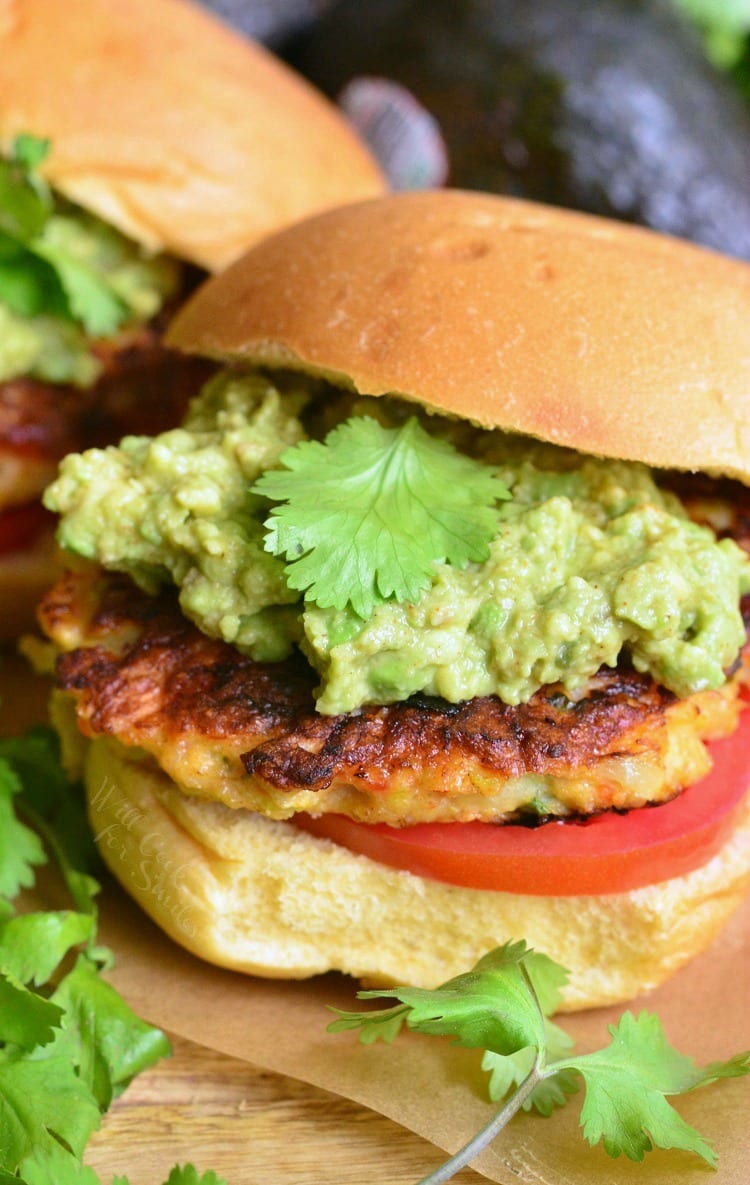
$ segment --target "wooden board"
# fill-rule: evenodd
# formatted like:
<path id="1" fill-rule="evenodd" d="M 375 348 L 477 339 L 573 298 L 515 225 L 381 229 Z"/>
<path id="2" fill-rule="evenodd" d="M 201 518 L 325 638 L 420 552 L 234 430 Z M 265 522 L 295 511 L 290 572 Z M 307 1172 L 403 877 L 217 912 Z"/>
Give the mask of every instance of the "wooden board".
<path id="1" fill-rule="evenodd" d="M 174 1038 L 174 1056 L 136 1079 L 124 1096 L 116 1101 L 90 1145 L 86 1160 L 107 1183 L 113 1174 L 128 1174 L 132 1185 L 162 1185 L 174 1163 L 193 1162 L 202 1173 L 211 1169 L 234 1185 L 413 1185 L 442 1162 L 445 1155 L 415 1134 L 354 1103 L 286 1077 L 255 1070 L 246 1063 Z M 457 1185 L 477 1185 L 487 1180 L 468 1168 L 453 1178 Z"/>

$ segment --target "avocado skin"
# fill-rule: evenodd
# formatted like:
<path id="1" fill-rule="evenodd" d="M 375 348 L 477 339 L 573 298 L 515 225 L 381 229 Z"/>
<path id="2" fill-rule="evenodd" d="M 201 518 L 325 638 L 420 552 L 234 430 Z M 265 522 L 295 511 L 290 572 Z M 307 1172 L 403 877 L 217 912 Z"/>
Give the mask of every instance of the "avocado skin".
<path id="1" fill-rule="evenodd" d="M 438 121 L 448 147 L 451 185 L 510 194 L 642 224 L 750 260 L 750 112 L 730 81 L 707 61 L 698 36 L 667 3 L 654 0 L 466 0 L 342 0 L 321 17 L 309 34 L 286 47 L 287 60 L 333 98 L 349 79 L 362 74 L 388 77 L 406 86 Z"/>

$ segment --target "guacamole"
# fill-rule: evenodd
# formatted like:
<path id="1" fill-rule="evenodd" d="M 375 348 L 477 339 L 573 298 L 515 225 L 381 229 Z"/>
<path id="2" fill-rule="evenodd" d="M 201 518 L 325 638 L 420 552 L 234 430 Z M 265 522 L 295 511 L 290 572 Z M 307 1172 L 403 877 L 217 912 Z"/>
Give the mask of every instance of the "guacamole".
<path id="1" fill-rule="evenodd" d="M 181 608 L 208 634 L 225 639 L 259 660 L 283 659 L 302 634 L 297 593 L 287 588 L 283 562 L 266 553 L 263 546 L 265 504 L 248 492 L 253 480 L 266 468 L 274 465 L 285 448 L 301 439 L 304 431 L 296 413 L 305 395 L 285 396 L 260 377 L 243 381 L 221 378 L 210 383 L 192 405 L 182 426 L 155 437 L 127 436 L 119 446 L 69 455 L 61 463 L 59 479 L 45 492 L 44 505 L 63 514 L 58 538 L 65 549 L 129 574 L 145 591 L 154 592 L 166 581 L 178 584 Z"/>
<path id="2" fill-rule="evenodd" d="M 351 609 L 322 608 L 289 588 L 284 563 L 263 547 L 269 501 L 249 490 L 260 473 L 277 465 L 282 452 L 314 431 L 313 391 L 302 377 L 281 386 L 264 376 L 228 373 L 213 380 L 194 403 L 183 426 L 154 438 L 128 437 L 119 446 L 67 457 L 44 499 L 48 508 L 62 514 L 58 540 L 68 550 L 128 574 L 148 592 L 174 582 L 184 612 L 206 633 L 224 639 L 258 660 L 281 660 L 298 644 L 321 677 L 317 707 L 323 713 L 351 712 L 366 703 L 391 703 L 419 692 L 455 702 L 492 693 L 512 705 L 529 699 L 540 686 L 558 682 L 572 694 L 603 664 L 613 666 L 624 649 L 634 666 L 681 696 L 721 685 L 746 636 L 737 602 L 750 588 L 750 562 L 739 547 L 689 519 L 676 496 L 660 488 L 645 466 L 595 458 L 425 415 L 424 423 L 496 469 L 512 496 L 497 506 L 498 529 L 486 560 L 459 567 L 435 562 L 429 588 L 410 604 L 387 599 L 364 621 Z M 404 404 L 396 400 L 360 401 L 329 393 L 325 403 L 326 427 L 355 413 L 403 420 Z"/>
<path id="3" fill-rule="evenodd" d="M 88 387 L 97 379 L 102 366 L 90 348 L 89 337 L 111 336 L 110 327 L 144 322 L 154 316 L 179 285 L 179 264 L 165 256 L 151 256 L 113 228 L 75 206 L 56 199 L 55 208 L 29 249 L 0 234 L 0 382 L 22 376 Z M 107 321 L 97 328 L 95 321 L 103 304 Z"/>

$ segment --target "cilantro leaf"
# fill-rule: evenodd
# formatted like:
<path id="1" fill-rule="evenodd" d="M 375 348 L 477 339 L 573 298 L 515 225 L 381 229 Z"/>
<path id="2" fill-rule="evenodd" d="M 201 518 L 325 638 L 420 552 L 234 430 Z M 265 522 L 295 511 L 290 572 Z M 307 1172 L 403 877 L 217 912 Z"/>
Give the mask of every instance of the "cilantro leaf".
<path id="1" fill-rule="evenodd" d="M 395 1040 L 407 1018 L 410 1009 L 405 1005 L 397 1005 L 392 1008 L 359 1012 L 350 1012 L 331 1007 L 331 1011 L 338 1013 L 338 1019 L 330 1023 L 326 1030 L 330 1032 L 339 1032 L 360 1028 L 359 1040 L 363 1045 L 371 1044 L 380 1039 L 389 1044 Z M 363 993 L 359 992 L 358 997 L 362 997 Z"/>
<path id="2" fill-rule="evenodd" d="M 0 970 L 0 1049 L 4 1043 L 17 1046 L 25 1050 L 31 1050 L 38 1046 L 48 1045 L 56 1036 L 55 1030 L 60 1026 L 63 1010 L 42 997 L 30 991 L 6 972 Z"/>
<path id="3" fill-rule="evenodd" d="M 13 806 L 13 798 L 21 789 L 20 781 L 7 762 L 0 758 L 0 897 L 12 898 L 23 888 L 31 886 L 34 882 L 33 865 L 45 863 L 45 857 L 42 845 L 37 835 L 17 819 Z"/>
<path id="4" fill-rule="evenodd" d="M 13 354 L 4 361 L 3 378 L 26 374 L 56 382 L 71 382 L 84 387 L 94 382 L 102 367 L 86 337 L 110 337 L 133 317 L 144 320 L 156 313 L 176 284 L 177 272 L 173 262 L 161 257 L 151 258 L 112 227 L 53 194 L 37 170 L 50 149 L 49 141 L 27 135 L 16 136 L 9 155 L 0 158 L 0 305 L 6 321 L 16 319 Z"/>
<path id="5" fill-rule="evenodd" d="M 34 239 L 32 246 L 36 255 L 51 265 L 66 297 L 70 313 L 75 320 L 81 323 L 88 334 L 97 337 L 111 336 L 129 316 L 129 311 L 113 290 L 108 277 L 72 254 L 69 246 L 65 242 L 59 243 L 54 235 L 55 219 L 50 219 L 41 235 Z"/>
<path id="6" fill-rule="evenodd" d="M 188 1164 L 183 1167 L 175 1166 L 172 1170 L 165 1185 L 228 1185 L 224 1178 L 220 1178 L 212 1171 L 199 1176 L 197 1171 L 192 1164 Z"/>
<path id="7" fill-rule="evenodd" d="M 409 1028 L 422 1033 L 452 1036 L 457 1043 L 465 1047 L 489 1049 L 499 1053 L 513 1053 L 530 1045 L 539 1048 L 544 1044 L 544 1025 L 540 1011 L 517 967 L 512 966 L 502 974 L 469 972 L 432 991 L 421 989 L 396 989 L 392 994 L 411 1007 L 407 1022 Z"/>
<path id="8" fill-rule="evenodd" d="M 21 163 L 12 159 L 0 159 L 0 230 L 23 246 L 41 232 L 47 220 L 51 208 L 49 200 L 30 182 L 27 171 Z"/>
<path id="9" fill-rule="evenodd" d="M 531 951 L 527 968 L 545 1019 L 546 1058 L 550 1062 L 570 1054 L 574 1042 L 567 1033 L 548 1018 L 548 1014 L 555 1011 L 560 1001 L 560 989 L 567 980 L 567 972 L 545 956 Z M 488 1093 L 493 1102 L 503 1098 L 512 1088 L 521 1086 L 532 1071 L 535 1053 L 534 1048 L 526 1048 L 513 1054 L 503 1055 L 490 1050 L 485 1051 L 481 1067 L 490 1074 Z M 533 1109 L 543 1116 L 549 1116 L 555 1108 L 563 1106 L 580 1088 L 577 1074 L 573 1070 L 563 1069 L 539 1081 L 522 1104 L 524 1111 Z"/>
<path id="10" fill-rule="evenodd" d="M 305 441 L 285 451 L 280 458 L 281 469 L 264 472 L 251 491 L 284 504 L 273 508 L 267 521 L 266 550 L 289 561 L 286 570 L 289 587 L 303 592 L 320 607 L 343 610 L 349 604 L 357 615 L 366 620 L 378 604 L 391 598 L 404 602 L 414 601 L 430 584 L 434 563 L 443 561 L 458 566 L 485 560 L 498 524 L 495 502 L 510 495 L 491 467 L 458 452 L 448 441 L 429 435 L 414 416 L 398 429 L 386 428 L 370 417 L 354 416 L 333 430 L 323 442 Z"/>
<path id="11" fill-rule="evenodd" d="M 26 133 L 21 133 L 14 138 L 11 151 L 11 158 L 30 172 L 34 172 L 48 155 L 51 147 L 51 139 L 39 137 Z"/>
<path id="12" fill-rule="evenodd" d="M 343 1013 L 329 1028 L 333 1031 L 363 1026 L 371 1041 L 378 1035 L 372 1028 L 373 1024 L 389 1026 L 387 1040 L 392 1040 L 398 1030 L 399 1012 L 409 1028 L 427 1034 L 452 1036 L 457 1043 L 466 1047 L 479 1047 L 502 1054 L 512 1054 L 527 1047 L 544 1048 L 546 1027 L 539 1001 L 532 987 L 533 977 L 542 985 L 547 1004 L 557 1001 L 559 989 L 556 985 L 566 977 L 566 973 L 545 956 L 529 951 L 524 941 L 506 944 L 488 953 L 475 966 L 473 970 L 450 980 L 436 989 L 423 989 L 406 987 L 358 992 L 358 998 L 396 998 L 407 1008 L 386 1010 L 379 1014 Z"/>
<path id="13" fill-rule="evenodd" d="M 570 1054 L 574 1042 L 563 1030 L 549 1020 L 549 1015 L 555 1012 L 561 1000 L 562 990 L 568 978 L 568 972 L 541 952 L 528 951 L 523 944 L 523 955 L 530 982 L 539 1002 L 539 1006 L 545 1018 L 545 1034 L 546 1056 L 549 1061 Z M 490 1073 L 488 1092 L 493 1101 L 501 1099 L 514 1087 L 520 1087 L 532 1070 L 535 1052 L 531 1047 L 506 1055 L 490 1050 L 485 1051 L 481 1067 Z M 571 1095 L 580 1090 L 577 1076 L 572 1070 L 562 1070 L 537 1083 L 522 1105 L 524 1110 L 534 1109 L 541 1115 L 548 1116 L 556 1107 L 563 1106 Z M 493 959 L 493 952 L 486 958 Z"/>
<path id="14" fill-rule="evenodd" d="M 101 1185 L 100 1179 L 93 1169 L 85 1166 L 71 1152 L 56 1141 L 50 1139 L 30 1157 L 23 1161 L 20 1167 L 25 1185 Z"/>
<path id="15" fill-rule="evenodd" d="M 18 242 L 0 230 L 0 295 L 10 310 L 23 318 L 31 318 L 50 311 L 56 302 L 56 293 L 59 298 L 57 312 L 60 316 L 65 314 L 64 294 L 57 284 L 50 285 L 49 267 L 44 261 L 37 259 L 23 248 L 18 247 Z"/>
<path id="16" fill-rule="evenodd" d="M 85 955 L 80 955 L 74 968 L 63 980 L 51 1000 L 64 1010 L 63 1033 L 60 1039 L 82 1079 L 88 1086 L 102 1110 L 106 1110 L 114 1097 L 120 1093 L 134 1077 L 170 1053 L 170 1045 L 164 1033 L 137 1017 L 115 989 L 102 979 L 95 964 Z"/>
<path id="17" fill-rule="evenodd" d="M 50 726 L 38 725 L 31 728 L 21 736 L 0 737 L 0 758 L 12 766 L 23 787 L 24 803 L 30 805 L 37 814 L 50 821 L 65 839 L 66 849 L 71 850 L 77 841 L 79 847 L 71 853 L 71 858 L 83 868 L 88 869 L 98 865 L 95 846 L 85 827 L 85 795 L 81 786 L 70 781 L 61 763 L 60 741 L 57 734 Z"/>
<path id="18" fill-rule="evenodd" d="M 91 1134 L 99 1126 L 100 1112 L 92 1095 L 80 1078 L 68 1057 L 58 1051 L 56 1042 L 33 1056 L 23 1056 L 18 1053 L 0 1055 L 0 1168 L 13 1173 L 28 1158 L 33 1159 L 54 1143 L 56 1138 L 63 1141 L 79 1159 Z"/>
<path id="19" fill-rule="evenodd" d="M 89 860 L 94 845 L 82 842 L 76 831 L 87 826 L 80 805 L 80 788 L 71 788 L 57 761 L 57 747 L 46 730 L 34 730 L 25 737 L 0 741 L 0 853 L 20 845 L 32 832 L 18 823 L 13 808 L 14 796 L 43 833 L 50 849 L 60 862 L 70 892 L 82 901 L 85 910 L 15 914 L 9 901 L 0 898 L 0 1180 L 23 1185 L 100 1185 L 97 1175 L 81 1163 L 82 1152 L 93 1130 L 99 1126 L 100 1114 L 136 1074 L 170 1051 L 166 1036 L 136 1016 L 116 991 L 100 977 L 98 964 L 111 959 L 108 950 L 96 946 L 95 881 L 72 862 Z M 59 976 L 61 963 L 71 949 L 84 944 L 86 949 L 53 989 L 52 977 Z M 22 885 L 23 878 L 16 874 L 6 879 L 12 894 Z"/>
<path id="20" fill-rule="evenodd" d="M 44 912 L 40 911 L 0 920 L 0 971 L 11 973 L 20 983 L 40 985 L 48 981 L 65 955 L 72 948 L 93 938 L 95 927 L 92 915 L 66 911 Z"/>
<path id="21" fill-rule="evenodd" d="M 191 1163 L 184 1166 L 174 1166 L 170 1173 L 168 1178 L 164 1185 L 227 1185 L 226 1179 L 218 1177 L 212 1170 L 201 1175 Z M 112 1179 L 111 1185 L 130 1185 L 129 1179 L 125 1177 L 116 1177 Z M 2 1181 L 0 1177 L 0 1185 L 2 1185 Z"/>
<path id="22" fill-rule="evenodd" d="M 493 1102 L 502 1099 L 510 1090 L 521 1086 L 532 1071 L 535 1052 L 533 1048 L 528 1048 L 509 1055 L 503 1055 L 486 1050 L 482 1059 L 482 1069 L 489 1073 L 488 1092 Z M 563 1069 L 538 1082 L 522 1104 L 523 1109 L 527 1111 L 533 1109 L 543 1116 L 549 1116 L 555 1108 L 564 1106 L 572 1095 L 580 1090 L 578 1074 L 570 1069 Z M 573 1044 L 572 1039 L 559 1028 L 547 1021 L 547 1053 L 551 1060 L 568 1054 Z"/>
<path id="23" fill-rule="evenodd" d="M 88 872 L 98 870 L 101 864 L 86 817 L 85 796 L 82 785 L 69 781 L 61 765 L 58 738 L 50 727 L 39 726 L 31 729 L 22 737 L 0 738 L 0 762 L 11 766 L 18 785 L 23 784 L 23 804 L 29 819 L 44 837 L 61 871 L 77 909 L 83 913 L 96 914 L 95 898 L 99 891 L 99 884 Z M 0 827 L 0 852 L 2 852 L 2 827 Z"/>
<path id="24" fill-rule="evenodd" d="M 524 941 L 509 943 L 495 951 L 491 951 L 477 962 L 476 969 L 490 968 L 494 966 L 502 951 L 506 952 L 505 958 L 512 958 L 523 965 L 544 1016 L 548 1017 L 556 1012 L 562 999 L 563 990 L 569 979 L 568 970 L 543 953 L 530 949 Z M 549 1035 L 554 1029 L 554 1040 L 564 1048 L 568 1048 L 570 1040 L 562 1031 L 548 1021 L 545 1028 Z"/>
<path id="25" fill-rule="evenodd" d="M 736 1077 L 750 1072 L 750 1054 L 742 1054 L 728 1061 L 701 1068 L 668 1045 L 659 1018 L 645 1012 L 636 1017 L 627 1011 L 617 1025 L 607 1027 L 613 1041 L 604 1050 L 566 1060 L 563 1065 L 582 1073 L 587 1093 L 580 1113 L 584 1136 L 592 1146 L 601 1140 L 608 1154 L 616 1158 L 622 1154 L 637 1162 L 654 1146 L 692 1151 L 715 1167 L 716 1156 L 710 1145 L 668 1103 L 665 1096 L 683 1093 L 722 1078 Z"/>
<path id="26" fill-rule="evenodd" d="M 508 943 L 483 957 L 468 974 L 456 977 L 433 991 L 403 988 L 358 993 L 359 998 L 396 997 L 401 1005 L 374 1013 L 341 1013 L 328 1030 L 360 1028 L 360 1040 L 369 1044 L 380 1035 L 391 1041 L 403 1025 L 420 1032 L 453 1036 L 458 1043 L 467 1047 L 484 1046 L 483 1068 L 490 1072 L 490 1096 L 494 1101 L 514 1091 L 487 1124 L 462 1148 L 423 1181 L 421 1185 L 442 1185 L 486 1147 L 522 1107 L 547 1116 L 579 1089 L 579 1075 L 587 1088 L 580 1116 L 584 1137 L 592 1144 L 602 1141 L 609 1156 L 640 1160 L 654 1146 L 692 1151 L 714 1166 L 716 1158 L 712 1148 L 667 1102 L 666 1095 L 683 1093 L 716 1080 L 750 1074 L 750 1052 L 702 1068 L 669 1046 L 658 1018 L 643 1012 L 637 1019 L 626 1012 L 617 1026 L 609 1026 L 611 1041 L 607 1048 L 584 1056 L 571 1054 L 572 1042 L 566 1033 L 543 1015 L 556 1009 L 567 973 L 549 959 L 520 943 Z"/>

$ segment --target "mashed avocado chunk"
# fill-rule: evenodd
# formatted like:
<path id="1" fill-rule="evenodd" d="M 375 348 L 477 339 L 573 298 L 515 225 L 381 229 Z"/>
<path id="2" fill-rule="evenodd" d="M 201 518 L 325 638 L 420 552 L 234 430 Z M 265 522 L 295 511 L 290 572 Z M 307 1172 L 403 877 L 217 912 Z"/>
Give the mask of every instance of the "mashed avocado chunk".
<path id="1" fill-rule="evenodd" d="M 100 364 L 90 351 L 82 332 L 74 323 L 48 316 L 22 317 L 14 313 L 0 300 L 0 382 L 25 376 L 53 383 L 69 383 L 84 388 L 94 384 L 100 372 Z"/>
<path id="2" fill-rule="evenodd" d="M 304 649 L 323 677 L 323 692 L 318 705 L 322 711 L 345 711 L 365 702 L 393 702 L 417 691 L 455 701 L 494 693 L 511 705 L 527 701 L 542 685 L 559 682 L 573 694 L 602 665 L 614 666 L 624 646 L 634 665 L 681 696 L 720 685 L 745 636 L 737 605 L 740 585 L 750 587 L 750 565 L 732 541 L 717 542 L 711 532 L 685 518 L 674 498 L 658 489 L 645 467 L 580 458 L 581 466 L 569 473 L 552 473 L 519 456 L 500 468 L 514 498 L 500 509 L 501 526 L 487 562 L 460 570 L 439 563 L 431 589 L 415 605 L 381 604 L 364 625 L 349 614 L 306 608 Z"/>
<path id="3" fill-rule="evenodd" d="M 62 515 L 59 538 L 64 548 L 130 575 L 149 592 L 165 582 L 177 583 L 182 610 L 206 633 L 225 639 L 260 661 L 280 659 L 298 644 L 321 677 L 317 707 L 326 714 L 352 711 L 366 703 L 393 703 L 419 692 L 453 701 L 493 694 L 514 705 L 529 699 L 540 686 L 558 682 L 572 694 L 603 664 L 614 666 L 624 649 L 634 665 L 680 696 L 721 685 L 745 638 L 738 597 L 750 589 L 750 561 L 736 544 L 691 521 L 676 496 L 660 488 L 645 466 L 594 458 L 425 415 L 422 424 L 493 467 L 512 495 L 498 506 L 498 530 L 486 560 L 459 566 L 436 562 L 429 588 L 411 604 L 386 599 L 365 621 L 351 609 L 322 608 L 288 588 L 284 563 L 264 549 L 264 525 L 270 503 L 249 489 L 260 473 L 276 466 L 284 449 L 309 437 L 317 413 L 312 390 L 299 378 L 285 391 L 264 376 L 229 374 L 214 379 L 193 404 L 183 427 L 154 438 L 128 437 L 117 447 L 67 457 L 44 503 Z M 328 425 L 371 410 L 368 402 L 328 393 L 322 414 Z M 378 399 L 378 416 L 403 421 L 404 404 Z"/>
<path id="4" fill-rule="evenodd" d="M 304 395 L 283 395 L 261 377 L 241 380 L 219 376 L 193 401 L 183 426 L 154 437 L 126 436 L 119 446 L 68 455 L 61 464 L 59 479 L 45 492 L 44 505 L 63 514 L 58 537 L 62 547 L 114 570 L 127 572 L 145 591 L 154 592 L 165 582 L 177 584 L 182 611 L 208 634 L 231 642 L 260 661 L 284 658 L 302 634 L 297 593 L 287 589 L 283 563 L 266 553 L 263 546 L 265 504 L 247 491 L 255 478 L 266 468 L 274 465 L 285 448 L 303 438 L 303 429 L 296 412 L 304 401 Z"/>
<path id="5" fill-rule="evenodd" d="M 0 181 L 6 181 L 3 193 L 12 206 L 0 220 L 0 381 L 26 376 L 56 383 L 71 383 L 83 387 L 93 384 L 100 372 L 100 364 L 90 346 L 89 338 L 110 338 L 122 327 L 151 319 L 178 287 L 180 264 L 164 255 L 152 255 L 98 218 L 52 195 L 39 181 L 35 191 L 27 179 L 9 174 L 10 162 L 0 160 Z M 26 192 L 26 202 L 16 213 L 11 202 Z M 29 200 L 36 204 L 28 211 Z"/>

